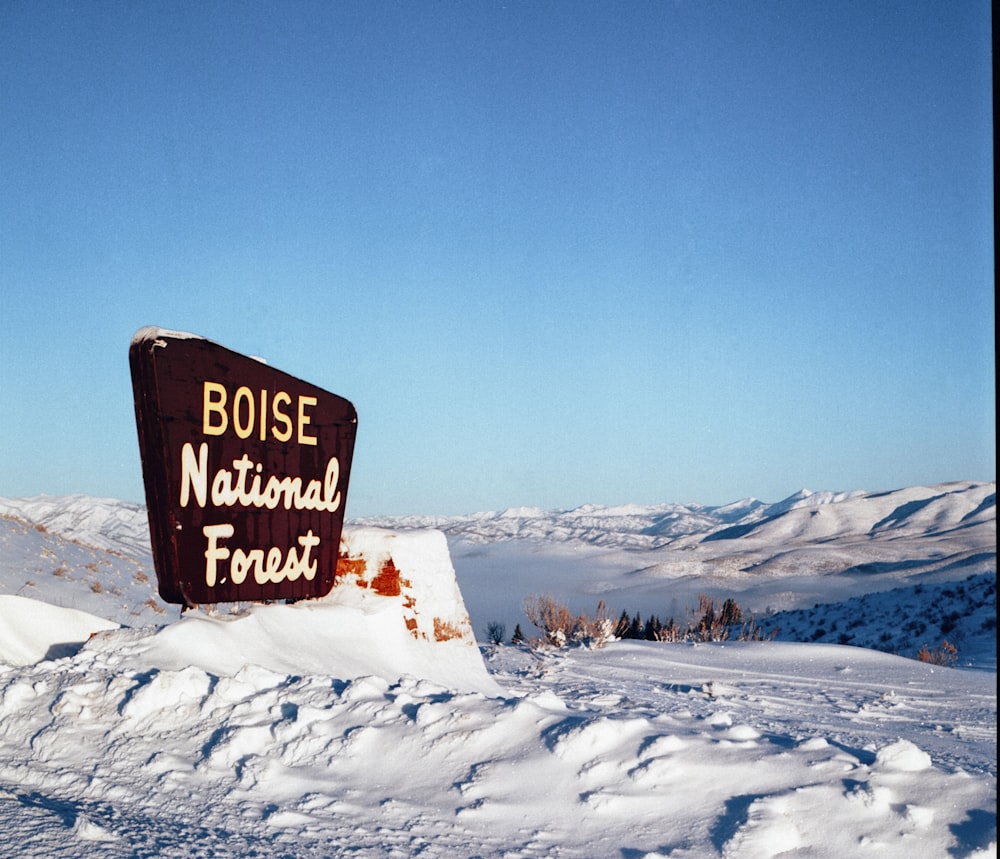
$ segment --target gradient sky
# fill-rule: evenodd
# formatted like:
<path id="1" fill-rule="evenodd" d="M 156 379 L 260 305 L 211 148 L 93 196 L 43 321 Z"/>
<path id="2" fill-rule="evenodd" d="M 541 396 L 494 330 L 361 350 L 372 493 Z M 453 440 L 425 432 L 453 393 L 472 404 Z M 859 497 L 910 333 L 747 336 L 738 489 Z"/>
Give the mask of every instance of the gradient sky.
<path id="1" fill-rule="evenodd" d="M 465 2 L 83 3 L 0 0 L 0 496 L 76 493 L 143 500 L 127 353 L 134 331 L 149 324 L 200 334 L 350 399 L 359 411 L 359 434 L 346 515 L 471 512 L 516 506 L 680 502 L 721 504 L 748 496 L 775 502 L 799 489 L 888 489 L 917 484 L 995 478 L 995 388 L 991 13 L 987 2 Z"/>

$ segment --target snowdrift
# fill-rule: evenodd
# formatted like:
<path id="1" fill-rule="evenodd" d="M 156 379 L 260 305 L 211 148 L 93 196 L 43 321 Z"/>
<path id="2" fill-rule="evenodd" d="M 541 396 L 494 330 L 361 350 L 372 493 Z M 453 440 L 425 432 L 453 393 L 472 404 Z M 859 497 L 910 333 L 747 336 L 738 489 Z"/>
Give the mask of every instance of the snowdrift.
<path id="1" fill-rule="evenodd" d="M 696 646 L 621 642 L 599 651 L 534 652 L 506 646 L 489 653 L 489 666 L 510 693 L 498 698 L 408 677 L 392 682 L 376 675 L 349 679 L 248 666 L 221 677 L 197 667 L 149 668 L 149 651 L 137 654 L 126 631 L 103 633 L 72 657 L 0 672 L 0 845 L 0 854 L 22 857 L 223 857 L 454 856 L 590 859 L 612 857 L 761 859 L 783 854 L 832 859 L 855 855 L 989 857 L 996 856 L 995 677 L 982 672 L 949 671 L 873 651 L 824 645 L 756 643 Z M 324 660 L 319 642 L 305 660 Z"/>
<path id="2" fill-rule="evenodd" d="M 18 666 L 30 665 L 46 659 L 59 658 L 71 654 L 98 632 L 118 628 L 117 624 L 78 610 L 53 606 L 20 596 L 0 595 L 0 663 Z"/>

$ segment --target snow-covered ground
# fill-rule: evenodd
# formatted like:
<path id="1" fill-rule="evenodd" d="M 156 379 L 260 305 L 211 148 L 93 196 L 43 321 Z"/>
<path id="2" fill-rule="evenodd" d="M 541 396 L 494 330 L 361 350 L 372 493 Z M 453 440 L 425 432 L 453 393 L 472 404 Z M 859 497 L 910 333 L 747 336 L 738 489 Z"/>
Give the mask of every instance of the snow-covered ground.
<path id="1" fill-rule="evenodd" d="M 436 529 L 444 532 L 465 605 L 481 641 L 491 620 L 535 634 L 520 611 L 525 595 L 547 593 L 584 612 L 603 598 L 613 613 L 683 617 L 700 593 L 729 597 L 779 630 L 777 641 L 668 644 L 627 640 L 596 649 L 549 650 L 395 638 L 361 590 L 336 588 L 327 601 L 184 614 L 156 599 L 142 507 L 85 497 L 0 500 L 0 664 L 0 856 L 224 856 L 759 857 L 794 856 L 963 857 L 996 855 L 995 484 L 952 484 L 886 493 L 799 493 L 773 506 L 752 500 L 718 508 L 682 505 L 538 511 L 351 523 L 344 540 L 373 549 L 383 539 L 400 546 L 409 569 L 448 567 Z M 946 638 L 959 649 L 957 670 L 906 658 Z"/>

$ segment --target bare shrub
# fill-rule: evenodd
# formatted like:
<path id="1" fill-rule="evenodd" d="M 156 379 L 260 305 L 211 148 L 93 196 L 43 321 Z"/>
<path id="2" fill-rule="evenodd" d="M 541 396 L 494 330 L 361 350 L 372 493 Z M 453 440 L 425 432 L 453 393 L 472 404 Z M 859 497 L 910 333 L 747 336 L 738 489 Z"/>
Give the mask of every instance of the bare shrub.
<path id="1" fill-rule="evenodd" d="M 690 623 L 686 636 L 695 640 L 706 641 L 727 641 L 735 632 L 737 641 L 759 641 L 773 639 L 777 633 L 777 629 L 766 635 L 758 625 L 752 616 L 746 616 L 740 606 L 731 598 L 727 598 L 719 609 L 711 596 L 699 595 L 699 605 L 695 622 Z"/>
<path id="2" fill-rule="evenodd" d="M 573 634 L 574 640 L 586 646 L 598 648 L 615 639 L 616 622 L 611 618 L 610 613 L 604 601 L 600 599 L 593 617 L 582 614 L 577 618 Z"/>
<path id="3" fill-rule="evenodd" d="M 506 634 L 506 628 L 504 624 L 496 621 L 492 621 L 487 624 L 487 638 L 490 643 L 497 645 L 502 643 Z"/>
<path id="4" fill-rule="evenodd" d="M 719 617 L 719 622 L 722 626 L 729 627 L 740 625 L 743 623 L 743 613 L 740 607 L 732 598 L 727 598 L 724 602 Z"/>
<path id="5" fill-rule="evenodd" d="M 777 627 L 766 634 L 762 628 L 758 626 L 755 619 L 751 618 L 743 624 L 737 637 L 737 641 L 769 641 L 774 639 L 778 633 Z"/>
<path id="6" fill-rule="evenodd" d="M 599 648 L 611 640 L 627 639 L 666 642 L 695 641 L 725 641 L 733 637 L 739 641 L 757 641 L 772 640 L 778 634 L 776 629 L 766 633 L 732 598 L 727 598 L 719 607 L 711 596 L 699 595 L 698 610 L 687 613 L 686 619 L 678 625 L 671 616 L 665 623 L 652 613 L 644 620 L 637 614 L 631 617 L 626 610 L 614 619 L 602 599 L 593 617 L 586 614 L 574 616 L 567 607 L 550 596 L 530 596 L 524 601 L 527 618 L 544 634 L 538 643 L 558 647 L 573 643 Z"/>
<path id="7" fill-rule="evenodd" d="M 659 625 L 655 632 L 655 640 L 660 642 L 675 643 L 683 640 L 687 637 L 687 633 L 675 624 L 673 618 L 669 618 L 667 622 Z"/>
<path id="8" fill-rule="evenodd" d="M 954 667 L 957 662 L 957 648 L 945 639 L 940 646 L 931 651 L 925 643 L 917 653 L 918 660 L 922 662 L 945 667 Z"/>
<path id="9" fill-rule="evenodd" d="M 565 605 L 556 601 L 553 597 L 546 595 L 541 596 L 533 595 L 526 598 L 524 606 L 526 615 L 531 623 L 543 633 L 543 643 L 557 647 L 563 646 L 570 640 L 576 620 Z"/>
<path id="10" fill-rule="evenodd" d="M 713 641 L 723 641 L 728 640 L 730 633 L 728 626 L 724 621 L 726 606 L 735 605 L 732 600 L 728 600 L 721 611 L 716 612 L 715 602 L 713 598 L 700 593 L 698 612 L 699 618 L 693 628 L 693 634 L 696 639 L 706 642 Z M 730 608 L 729 615 L 733 614 Z"/>
<path id="11" fill-rule="evenodd" d="M 562 603 L 547 595 L 542 596 L 532 595 L 525 599 L 525 612 L 530 622 L 543 633 L 542 643 L 549 646 L 562 647 L 571 642 L 591 647 L 600 647 L 615 638 L 616 623 L 612 618 L 603 600 L 599 602 L 593 618 L 585 613 L 576 616 Z"/>

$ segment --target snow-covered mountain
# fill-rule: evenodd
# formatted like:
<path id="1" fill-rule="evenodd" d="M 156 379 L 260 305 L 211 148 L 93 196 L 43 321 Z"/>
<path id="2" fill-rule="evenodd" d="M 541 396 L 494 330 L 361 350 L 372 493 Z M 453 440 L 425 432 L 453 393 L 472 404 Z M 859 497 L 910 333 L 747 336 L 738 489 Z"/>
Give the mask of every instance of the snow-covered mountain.
<path id="1" fill-rule="evenodd" d="M 604 547 L 637 550 L 692 546 L 698 543 L 741 539 L 758 544 L 819 543 L 835 538 L 859 540 L 913 536 L 936 539 L 958 530 L 981 529 L 988 544 L 991 529 L 995 541 L 996 500 L 995 483 L 955 483 L 913 487 L 887 492 L 814 492 L 804 489 L 772 505 L 752 498 L 714 507 L 695 504 L 630 505 L 606 506 L 588 504 L 564 511 L 527 507 L 457 516 L 417 516 L 373 517 L 351 520 L 354 524 L 397 529 L 436 529 L 467 542 L 490 543 L 514 540 L 585 543 Z M 86 496 L 44 496 L 0 500 L 0 515 L 12 516 L 78 542 L 140 558 L 149 556 L 148 525 L 144 506 L 127 502 Z M 982 541 L 968 533 L 961 535 L 975 545 Z"/>
<path id="2" fill-rule="evenodd" d="M 699 541 L 728 540 L 751 536 L 762 542 L 814 542 L 836 536 L 854 537 L 907 534 L 938 535 L 958 527 L 967 527 L 995 522 L 995 483 L 964 483 L 908 488 L 890 492 L 814 492 L 804 489 L 772 505 L 750 498 L 717 507 L 689 504 L 601 506 L 590 504 L 567 510 L 522 508 L 452 517 L 430 516 L 373 517 L 358 521 L 377 526 L 397 528 L 435 528 L 473 543 L 514 540 L 575 541 L 601 546 L 626 549 L 655 549 L 676 544 L 687 546 Z"/>
<path id="3" fill-rule="evenodd" d="M 244 607 L 235 613 L 179 612 L 158 602 L 142 507 L 77 497 L 0 500 L 0 857 L 426 856 L 741 859 L 796 855 L 835 859 L 851 855 L 996 857 L 995 484 L 953 484 L 885 493 L 799 493 L 775 505 L 750 500 L 716 508 L 676 505 L 512 511 L 463 517 L 378 520 L 415 548 L 441 546 L 440 534 L 402 534 L 403 527 L 444 530 L 466 605 L 480 633 L 488 619 L 527 624 L 520 609 L 526 593 L 550 593 L 587 611 L 602 597 L 614 611 L 681 615 L 697 592 L 738 597 L 744 606 L 770 605 L 760 622 L 780 627 L 779 640 L 706 643 L 613 642 L 598 650 L 481 646 L 489 682 L 445 656 L 428 666 L 386 638 L 375 614 L 368 630 L 341 612 L 361 591 L 349 588 L 342 603 Z M 946 637 L 958 647 L 959 670 L 897 656 Z M 347 539 L 371 539 L 370 521 L 350 523 Z"/>
<path id="4" fill-rule="evenodd" d="M 41 495 L 29 498 L 17 499 L 0 498 L 0 514 L 23 520 L 44 531 L 97 548 L 139 559 L 150 558 L 149 529 L 146 508 L 142 505 L 117 500 L 80 495 L 60 496 Z"/>

